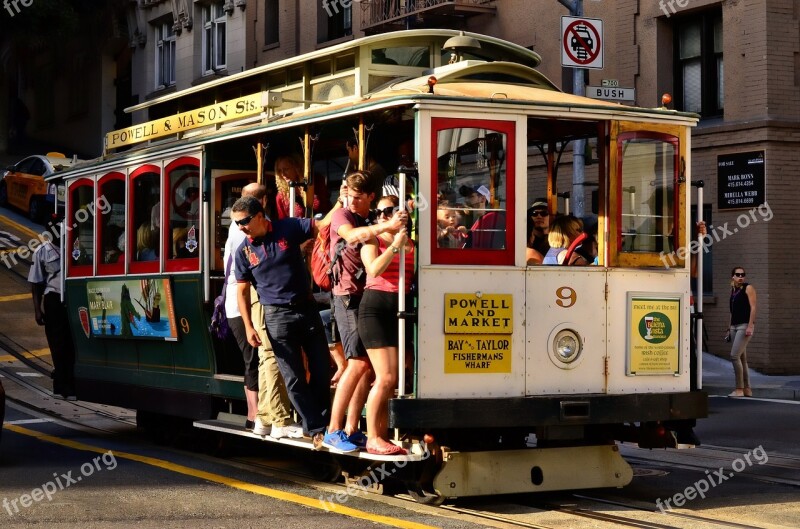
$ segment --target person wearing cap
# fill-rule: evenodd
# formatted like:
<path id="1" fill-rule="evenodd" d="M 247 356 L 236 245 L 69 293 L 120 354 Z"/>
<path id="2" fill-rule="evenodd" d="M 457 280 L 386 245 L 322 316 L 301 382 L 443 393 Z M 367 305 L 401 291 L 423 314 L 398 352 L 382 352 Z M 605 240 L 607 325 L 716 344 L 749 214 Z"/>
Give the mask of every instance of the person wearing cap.
<path id="1" fill-rule="evenodd" d="M 537 198 L 528 210 L 526 249 L 526 259 L 527 265 L 542 264 L 544 257 L 551 248 L 548 241 L 549 223 L 549 217 L 546 199 L 542 198 Z"/>
<path id="2" fill-rule="evenodd" d="M 506 220 L 504 211 L 493 211 L 485 212 L 487 205 L 491 203 L 491 193 L 485 185 L 469 186 L 464 185 L 459 188 L 459 192 L 465 199 L 466 206 L 472 211 L 474 221 L 464 248 L 499 249 L 505 248 L 505 226 Z"/>

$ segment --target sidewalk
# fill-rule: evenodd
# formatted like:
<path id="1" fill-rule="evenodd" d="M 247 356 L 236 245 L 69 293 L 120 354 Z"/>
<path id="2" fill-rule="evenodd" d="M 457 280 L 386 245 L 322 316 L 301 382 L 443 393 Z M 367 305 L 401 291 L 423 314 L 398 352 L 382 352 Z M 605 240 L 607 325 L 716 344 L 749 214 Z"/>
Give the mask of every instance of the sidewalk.
<path id="1" fill-rule="evenodd" d="M 761 398 L 791 400 L 800 400 L 800 376 L 773 376 L 763 375 L 750 368 L 749 373 L 751 386 L 754 398 Z M 719 395 L 726 396 L 735 389 L 733 367 L 730 361 L 715 356 L 708 353 L 703 353 L 703 389 L 710 395 Z"/>

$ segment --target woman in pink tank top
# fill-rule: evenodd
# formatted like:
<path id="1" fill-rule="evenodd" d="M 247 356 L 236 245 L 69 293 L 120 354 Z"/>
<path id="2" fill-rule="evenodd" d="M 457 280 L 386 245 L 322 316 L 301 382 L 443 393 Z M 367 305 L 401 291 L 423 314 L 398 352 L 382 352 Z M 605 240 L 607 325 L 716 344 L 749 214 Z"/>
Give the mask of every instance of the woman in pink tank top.
<path id="1" fill-rule="evenodd" d="M 365 289 L 359 309 L 358 327 L 359 335 L 366 349 L 375 373 L 375 381 L 370 391 L 367 402 L 367 451 L 374 454 L 389 455 L 403 455 L 407 450 L 388 441 L 388 401 L 397 386 L 398 370 L 398 328 L 397 323 L 400 265 L 400 253 L 405 252 L 405 295 L 409 292 L 414 275 L 414 245 L 407 235 L 405 227 L 397 231 L 385 231 L 365 243 L 361 250 L 361 258 L 368 275 Z M 384 196 L 378 204 L 378 220 L 381 224 L 396 216 L 404 226 L 407 222 L 407 213 L 398 209 L 398 196 Z"/>

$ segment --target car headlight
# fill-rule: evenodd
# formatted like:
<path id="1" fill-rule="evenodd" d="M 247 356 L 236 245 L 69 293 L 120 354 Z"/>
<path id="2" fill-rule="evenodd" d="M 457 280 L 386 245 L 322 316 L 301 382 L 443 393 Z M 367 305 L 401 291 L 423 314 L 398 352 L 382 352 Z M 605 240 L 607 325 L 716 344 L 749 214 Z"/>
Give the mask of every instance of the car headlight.
<path id="1" fill-rule="evenodd" d="M 557 333 L 553 340 L 552 347 L 553 357 L 560 362 L 566 364 L 570 364 L 578 359 L 582 351 L 582 343 L 578 334 L 574 331 L 570 329 L 563 329 Z"/>

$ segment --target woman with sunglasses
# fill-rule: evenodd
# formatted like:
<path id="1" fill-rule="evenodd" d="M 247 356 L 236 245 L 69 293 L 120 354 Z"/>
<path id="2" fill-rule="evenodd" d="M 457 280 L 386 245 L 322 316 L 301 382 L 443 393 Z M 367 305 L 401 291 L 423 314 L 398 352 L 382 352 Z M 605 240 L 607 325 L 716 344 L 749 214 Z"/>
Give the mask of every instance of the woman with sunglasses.
<path id="1" fill-rule="evenodd" d="M 375 380 L 367 400 L 367 439 L 366 448 L 369 453 L 384 455 L 405 455 L 406 450 L 388 441 L 388 402 L 397 385 L 398 371 L 398 343 L 399 339 L 397 321 L 400 266 L 400 251 L 405 250 L 405 294 L 409 293 L 414 271 L 414 244 L 407 237 L 407 228 L 387 230 L 366 242 L 361 250 L 361 257 L 367 273 L 367 281 L 359 312 L 358 331 L 375 373 Z M 385 196 L 378 203 L 378 222 L 382 224 L 396 219 L 400 221 L 399 225 L 406 225 L 407 213 L 398 210 L 399 200 L 398 196 Z"/>
<path id="2" fill-rule="evenodd" d="M 752 391 L 750 387 L 748 367 L 746 356 L 746 348 L 754 332 L 754 324 L 756 316 L 756 292 L 754 287 L 745 281 L 746 273 L 742 267 L 735 267 L 732 271 L 731 285 L 730 310 L 731 315 L 729 329 L 725 339 L 733 342 L 730 358 L 733 364 L 736 384 L 736 389 L 728 396 L 733 397 L 752 397 Z"/>

